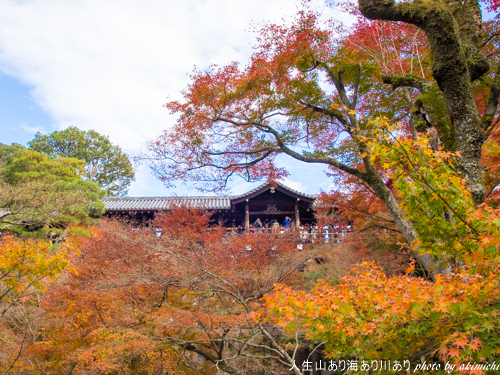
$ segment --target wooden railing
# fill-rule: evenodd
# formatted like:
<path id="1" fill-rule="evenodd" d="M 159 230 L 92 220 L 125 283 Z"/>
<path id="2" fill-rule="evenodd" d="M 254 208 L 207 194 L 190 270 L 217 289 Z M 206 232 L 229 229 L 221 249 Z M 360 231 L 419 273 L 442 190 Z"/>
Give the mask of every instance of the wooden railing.
<path id="1" fill-rule="evenodd" d="M 284 238 L 286 238 L 298 244 L 338 242 L 342 241 L 353 229 L 349 227 L 331 228 L 315 228 L 307 230 L 306 229 L 286 228 L 282 227 L 276 228 L 249 228 L 246 232 L 245 229 L 240 227 L 241 228 L 224 228 L 227 236 L 233 236 L 245 234 L 249 235 L 270 234 Z M 163 232 L 162 228 L 156 228 L 156 236 L 161 237 Z M 141 230 L 141 228 L 135 228 L 132 230 Z"/>
<path id="2" fill-rule="evenodd" d="M 352 229 L 343 227 L 344 228 L 315 228 L 311 230 L 279 227 L 280 228 L 250 228 L 246 230 L 243 228 L 225 228 L 227 235 L 252 234 L 257 235 L 261 233 L 274 234 L 278 236 L 287 237 L 299 243 L 329 242 L 339 242 L 352 231 Z"/>

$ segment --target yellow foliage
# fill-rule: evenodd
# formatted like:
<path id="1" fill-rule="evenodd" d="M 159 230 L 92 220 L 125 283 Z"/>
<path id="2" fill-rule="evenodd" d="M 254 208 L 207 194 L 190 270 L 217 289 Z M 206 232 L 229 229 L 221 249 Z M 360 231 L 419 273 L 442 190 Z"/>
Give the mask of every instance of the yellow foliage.
<path id="1" fill-rule="evenodd" d="M 69 267 L 69 260 L 72 252 L 76 252 L 68 242 L 57 246 L 42 240 L 17 240 L 10 236 L 6 236 L 0 243 L 0 316 L 4 315 L 14 302 L 34 290 L 42 291 L 45 290 L 44 279 L 54 277 L 65 269 Z"/>

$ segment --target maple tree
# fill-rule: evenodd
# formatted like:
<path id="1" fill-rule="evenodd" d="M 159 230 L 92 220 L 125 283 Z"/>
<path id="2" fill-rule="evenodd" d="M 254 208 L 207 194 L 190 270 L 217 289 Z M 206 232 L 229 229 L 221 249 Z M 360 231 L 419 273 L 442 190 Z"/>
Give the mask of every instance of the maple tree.
<path id="1" fill-rule="evenodd" d="M 480 11 L 478 3 L 468 2 L 451 9 L 446 2 L 389 2 L 374 0 L 360 0 L 357 8 L 350 4 L 344 5 L 360 18 L 353 28 L 346 30 L 334 22 L 321 22 L 319 15 L 307 9 L 299 13 L 291 25 L 285 26 L 271 24 L 261 30 L 255 51 L 246 67 L 241 68 L 235 63 L 222 67 L 212 66 L 205 71 L 195 70 L 181 101 L 167 103 L 166 108 L 179 116 L 177 123 L 149 145 L 153 170 L 167 185 L 177 180 L 198 181 L 204 189 L 222 190 L 233 176 L 240 176 L 249 181 L 267 177 L 278 178 L 285 176 L 287 172 L 275 163 L 276 156 L 283 154 L 303 162 L 327 164 L 334 171 L 350 175 L 370 189 L 382 202 L 408 243 L 412 243 L 416 235 L 415 228 L 405 215 L 391 187 L 361 138 L 368 121 L 382 115 L 405 124 L 402 130 L 409 138 L 417 138 L 421 132 L 429 131 L 434 139 L 428 144 L 436 149 L 441 145 L 448 151 L 458 151 L 460 155 L 458 166 L 467 178 L 467 184 L 476 205 L 484 201 L 486 193 L 480 162 L 483 144 L 498 122 L 498 100 L 500 92 L 500 79 L 498 59 L 498 20 L 480 23 Z M 433 258 L 417 251 L 416 255 L 427 272 L 439 272 Z"/>
<path id="2" fill-rule="evenodd" d="M 137 229 L 122 223 L 107 220 L 80 244 L 81 255 L 71 261 L 76 273 L 69 273 L 51 286 L 42 302 L 42 314 L 46 319 L 41 338 L 27 349 L 18 361 L 19 368 L 26 368 L 27 373 L 42 371 L 48 373 L 71 372 L 75 374 L 97 372 L 134 373 L 164 373 L 168 372 L 211 373 L 218 368 L 228 373 L 254 373 L 260 371 L 286 371 L 294 365 L 291 358 L 294 348 L 302 345 L 302 339 L 283 347 L 282 340 L 289 338 L 267 323 L 253 320 L 262 303 L 259 298 L 269 293 L 277 282 L 293 285 L 301 284 L 296 272 L 310 259 L 336 250 L 334 246 L 313 249 L 307 245 L 299 252 L 295 243 L 278 235 L 264 234 L 224 236 L 222 229 L 209 227 L 209 214 L 195 208 L 178 207 L 170 212 L 161 214 L 147 228 Z"/>
<path id="3" fill-rule="evenodd" d="M 163 289 L 166 285 L 153 285 L 144 273 L 148 270 L 167 277 L 170 268 L 158 259 L 149 257 L 143 246 L 133 241 L 123 241 L 110 233 L 93 228 L 91 237 L 82 240 L 80 247 L 81 255 L 72 259 L 72 265 L 76 272 L 69 275 L 52 285 L 46 296 L 42 301 L 42 314 L 46 320 L 41 338 L 25 352 L 20 361 L 20 367 L 27 367 L 27 374 L 41 372 L 54 374 L 71 372 L 75 374 L 100 373 L 169 373 L 175 366 L 175 360 L 172 356 L 172 350 L 150 337 L 156 330 L 154 318 L 162 303 Z M 121 226 L 109 223 L 109 230 L 124 230 Z"/>
<path id="4" fill-rule="evenodd" d="M 74 246 L 69 243 L 55 245 L 44 241 L 31 239 L 25 240 L 17 240 L 11 236 L 0 238 L 0 340 L 2 351 L 0 358 L 0 371 L 4 374 L 16 367 L 18 358 L 39 339 L 41 322 L 38 307 L 39 296 L 46 290 L 46 279 L 53 279 L 65 269 L 71 269 L 69 262 L 72 253 L 76 253 Z"/>
<path id="5" fill-rule="evenodd" d="M 42 280 L 48 277 L 53 277 L 61 272 L 68 267 L 69 255 L 71 251 L 71 246 L 67 244 L 56 246 L 40 240 L 28 240 L 22 241 L 16 240 L 11 236 L 7 236 L 1 239 L 0 268 L 0 316 L 3 316 L 11 306 L 34 290 L 45 290 Z"/>
<path id="6" fill-rule="evenodd" d="M 333 285 L 324 280 L 317 284 L 310 292 L 296 291 L 289 287 L 279 286 L 275 295 L 266 297 L 266 303 L 271 312 L 267 319 L 294 330 L 300 325 L 307 336 L 313 340 L 325 342 L 325 352 L 329 357 L 373 360 L 384 359 L 417 361 L 421 356 L 443 362 L 449 361 L 459 368 L 460 364 L 474 361 L 480 363 L 498 360 L 499 327 L 497 323 L 500 280 L 498 276 L 500 236 L 500 220 L 499 211 L 484 204 L 477 208 L 465 180 L 457 170 L 458 155 L 447 151 L 434 151 L 428 147 L 429 137 L 421 137 L 416 141 L 409 140 L 400 134 L 397 127 L 380 120 L 371 122 L 364 135 L 372 156 L 380 161 L 383 169 L 390 175 L 398 195 L 405 196 L 402 205 L 417 230 L 418 236 L 412 245 L 431 254 L 453 269 L 446 275 L 436 275 L 434 282 L 411 276 L 415 269 L 414 263 L 406 270 L 407 276 L 395 275 L 388 277 L 378 265 L 366 262 L 356 266 L 338 285 Z"/>
<path id="7" fill-rule="evenodd" d="M 499 159 L 500 155 L 500 151 L 499 142 L 500 132 L 494 131 L 490 138 L 485 144 L 483 151 L 482 163 L 484 167 L 485 175 L 485 181 L 487 189 L 486 202 L 490 205 L 498 207 L 500 195 L 500 191 L 498 187 L 500 183 L 500 175 L 499 171 L 500 161 Z"/>
<path id="8" fill-rule="evenodd" d="M 437 283 L 409 276 L 394 276 L 389 278 L 373 263 L 363 263 L 357 267 L 336 286 L 320 283 L 308 293 L 281 286 L 273 297 L 266 300 L 272 312 L 272 320 L 284 327 L 295 330 L 298 325 L 302 327 L 302 332 L 315 341 L 325 342 L 325 354 L 331 359 L 387 360 L 408 360 L 415 363 L 422 357 L 439 361 L 458 363 L 493 361 L 498 359 L 498 310 L 494 307 L 498 300 L 498 262 L 486 272 L 473 276 L 466 270 L 449 276 L 439 277 Z"/>
<path id="9" fill-rule="evenodd" d="M 411 252 L 406 249 L 402 250 L 400 244 L 404 239 L 391 217 L 379 199 L 362 185 L 354 182 L 348 185 L 350 189 L 344 188 L 342 192 L 338 191 L 320 194 L 315 202 L 315 215 L 319 227 L 330 226 L 332 232 L 331 241 L 340 241 L 345 252 L 341 254 L 336 252 L 334 257 L 328 257 L 324 265 L 317 268 L 324 268 L 319 274 L 332 280 L 345 276 L 355 264 L 365 261 L 375 261 L 377 265 L 382 266 L 387 275 L 402 274 L 411 260 Z M 346 261 L 339 271 L 331 270 L 330 264 L 334 266 Z"/>

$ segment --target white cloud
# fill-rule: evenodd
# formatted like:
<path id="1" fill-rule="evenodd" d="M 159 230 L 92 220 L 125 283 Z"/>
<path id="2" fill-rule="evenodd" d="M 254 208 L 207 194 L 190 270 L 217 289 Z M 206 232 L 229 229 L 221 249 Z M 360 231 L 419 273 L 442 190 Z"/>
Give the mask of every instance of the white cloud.
<path id="1" fill-rule="evenodd" d="M 288 177 L 286 177 L 280 181 L 282 182 L 282 183 L 290 188 L 300 192 L 304 192 L 304 186 L 302 182 L 293 180 Z"/>
<path id="2" fill-rule="evenodd" d="M 109 135 L 112 142 L 131 152 L 144 147 L 145 142 L 153 138 L 174 121 L 162 106 L 167 100 L 179 98 L 179 94 L 189 81 L 189 75 L 194 65 L 204 68 L 213 63 L 224 64 L 234 61 L 246 62 L 256 35 L 247 31 L 252 23 L 260 24 L 268 20 L 279 20 L 296 12 L 296 2 L 292 0 L 191 0 L 185 1 L 163 0 L 76 0 L 30 0 L 26 1 L 0 0 L 0 71 L 12 75 L 34 88 L 32 93 L 39 106 L 53 118 L 55 126 L 60 129 L 73 125 L 85 130 L 94 129 L 103 134 Z"/>
<path id="3" fill-rule="evenodd" d="M 22 123 L 19 125 L 21 129 L 29 133 L 35 133 L 40 132 L 44 133 L 44 128 L 40 126 L 36 127 L 34 127 L 30 126 L 25 123 Z"/>
<path id="4" fill-rule="evenodd" d="M 244 60 L 250 53 L 249 44 L 254 36 L 244 31 L 253 19 L 261 19 L 265 8 L 267 14 L 277 16 L 287 11 L 279 8 L 290 8 L 288 14 L 293 11 L 289 0 L 280 0 L 270 3 L 263 0 L 245 1 L 220 0 L 175 2 L 154 0 L 132 1 L 114 1 L 88 0 L 69 2 L 64 0 L 42 1 L 35 0 L 27 2 L 0 1 L 0 58 L 2 70 L 35 87 L 33 94 L 40 106 L 54 118 L 59 129 L 74 125 L 84 129 L 92 128 L 109 135 L 113 141 L 128 149 L 140 147 L 172 122 L 163 106 L 168 95 L 175 99 L 188 81 L 187 75 L 195 64 L 202 67 L 212 63 L 224 64 L 234 60 Z"/>

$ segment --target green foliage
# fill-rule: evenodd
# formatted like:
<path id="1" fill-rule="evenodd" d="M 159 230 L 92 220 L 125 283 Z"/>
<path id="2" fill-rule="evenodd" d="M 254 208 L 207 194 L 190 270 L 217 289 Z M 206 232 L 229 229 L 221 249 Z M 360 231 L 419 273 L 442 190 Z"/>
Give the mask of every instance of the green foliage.
<path id="1" fill-rule="evenodd" d="M 467 267 L 453 275 L 438 277 L 436 284 L 416 277 L 402 276 L 386 277 L 381 268 L 371 263 L 364 263 L 355 267 L 349 275 L 341 279 L 340 284 L 333 286 L 321 281 L 309 292 L 295 291 L 285 286 L 278 286 L 277 291 L 272 297 L 266 298 L 266 304 L 270 309 L 268 318 L 290 332 L 304 333 L 312 342 L 325 342 L 327 356 L 334 359 L 338 358 L 365 360 L 409 360 L 414 366 L 424 357 L 427 362 L 441 362 L 441 369 L 446 361 L 456 364 L 457 369 L 461 363 L 499 362 L 498 346 L 500 342 L 500 325 L 498 321 L 500 295 L 498 289 L 498 260 L 488 270 L 479 274 L 471 273 L 471 269 Z"/>
<path id="2" fill-rule="evenodd" d="M 23 149 L 13 154 L 4 164 L 2 172 L 2 177 L 10 184 L 17 184 L 39 179 L 47 179 L 69 181 L 75 181 L 81 179 L 84 174 L 84 162 L 74 158 L 66 158 L 52 159 L 41 153 Z"/>
<path id="3" fill-rule="evenodd" d="M 37 133 L 34 140 L 29 143 L 30 148 L 34 150 L 45 154 L 52 158 L 76 158 L 85 161 L 85 178 L 90 181 L 98 183 L 110 196 L 121 195 L 126 195 L 129 186 L 134 177 L 134 173 L 130 162 L 126 154 L 117 146 L 111 144 L 107 136 L 102 135 L 93 130 L 83 131 L 75 127 L 70 127 L 61 131 L 56 131 L 48 135 L 44 135 Z"/>
<path id="4" fill-rule="evenodd" d="M 411 221 L 417 233 L 417 238 L 412 245 L 421 251 L 429 253 L 438 258 L 445 265 L 455 258 L 461 259 L 476 252 L 480 241 L 480 233 L 484 226 L 470 194 L 466 187 L 466 181 L 456 169 L 460 154 L 438 150 L 434 152 L 429 145 L 429 137 L 423 136 L 414 141 L 399 135 L 400 129 L 396 126 L 391 126 L 384 120 L 376 120 L 371 123 L 366 135 L 359 139 L 369 147 L 373 159 L 385 170 L 385 178 L 394 186 L 400 199 L 406 218 Z"/>
<path id="5" fill-rule="evenodd" d="M 25 148 L 21 145 L 14 142 L 11 146 L 0 143 L 0 161 L 3 162 L 5 161 L 18 151 Z"/>
<path id="6" fill-rule="evenodd" d="M 270 313 L 267 318 L 291 331 L 296 331 L 297 327 L 312 340 L 326 342 L 326 354 L 333 358 L 408 360 L 415 364 L 424 356 L 427 361 L 443 363 L 449 361 L 458 370 L 461 364 L 499 361 L 500 327 L 499 319 L 500 286 L 500 212 L 484 204 L 476 208 L 462 176 L 455 168 L 460 154 L 433 150 L 429 145 L 429 139 L 425 135 L 414 141 L 406 139 L 401 135 L 401 129 L 388 123 L 384 118 L 369 122 L 365 135 L 357 137 L 371 153 L 372 161 L 384 170 L 385 183 L 393 188 L 399 197 L 405 216 L 413 225 L 418 236 L 411 245 L 438 258 L 445 273 L 435 275 L 435 282 L 411 276 L 416 266 L 411 264 L 405 275 L 387 276 L 375 263 L 364 263 L 355 267 L 349 275 L 341 279 L 339 285 L 330 285 L 321 280 L 310 292 L 296 291 L 284 286 L 278 286 L 276 294 L 266 300 Z"/>
<path id="7" fill-rule="evenodd" d="M 104 206 L 100 199 L 106 194 L 96 183 L 82 179 L 84 172 L 84 164 L 82 160 L 65 158 L 53 159 L 35 151 L 20 149 L 4 162 L 0 173 L 0 205 L 2 212 L 0 219 L 0 229 L 7 229 L 21 233 L 27 231 L 40 230 L 43 225 L 62 229 L 70 223 L 86 223 L 90 217 L 100 216 L 104 211 Z"/>

